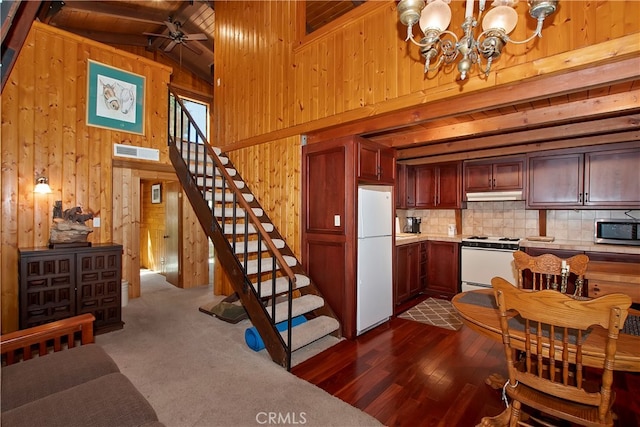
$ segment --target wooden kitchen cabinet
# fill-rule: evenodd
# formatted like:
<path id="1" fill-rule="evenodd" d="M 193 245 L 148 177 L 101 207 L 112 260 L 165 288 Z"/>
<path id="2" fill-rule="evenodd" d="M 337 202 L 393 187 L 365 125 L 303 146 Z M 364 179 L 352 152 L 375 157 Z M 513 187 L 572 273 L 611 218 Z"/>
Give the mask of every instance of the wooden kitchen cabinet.
<path id="1" fill-rule="evenodd" d="M 403 307 L 402 304 L 423 293 L 426 286 L 427 276 L 427 242 L 419 242 L 396 246 L 395 254 L 396 260 L 396 271 L 394 283 L 394 304 L 397 309 L 393 311 L 397 314 L 405 310 L 406 306 Z"/>
<path id="2" fill-rule="evenodd" d="M 51 249 L 47 248 L 19 249 L 20 317 L 20 328 L 23 329 L 81 314 L 90 313 L 95 316 L 94 331 L 99 333 L 122 328 L 121 313 L 121 302 L 122 290 L 121 279 L 122 245 L 95 244 L 89 247 L 71 247 Z"/>
<path id="3" fill-rule="evenodd" d="M 426 244 L 426 264 L 427 272 L 425 294 L 433 297 L 451 299 L 454 295 L 458 293 L 459 285 L 460 244 L 456 242 L 434 241 L 428 241 Z"/>
<path id="4" fill-rule="evenodd" d="M 396 176 L 395 152 L 394 149 L 376 144 L 375 143 L 358 138 L 358 180 L 376 183 L 383 183 L 394 184 Z"/>
<path id="5" fill-rule="evenodd" d="M 400 164 L 396 164 L 396 180 L 395 191 L 396 199 L 395 204 L 397 209 L 406 209 L 415 207 L 415 169 L 411 166 Z"/>
<path id="6" fill-rule="evenodd" d="M 464 176 L 463 180 L 465 193 L 474 192 L 513 191 L 522 190 L 524 182 L 524 169 L 525 161 L 524 157 L 506 157 L 488 160 L 478 161 L 465 161 L 463 166 L 464 172 Z"/>
<path id="7" fill-rule="evenodd" d="M 350 339 L 356 337 L 357 229 L 357 193 L 358 183 L 392 185 L 395 174 L 395 158 L 389 158 L 395 151 L 380 147 L 356 136 L 350 136 L 302 146 L 302 201 L 301 218 L 302 234 L 301 238 L 303 266 L 341 323 L 342 335 Z"/>
<path id="8" fill-rule="evenodd" d="M 535 153 L 528 156 L 529 179 L 527 201 L 527 206 L 533 208 L 589 208 L 610 207 L 631 209 L 640 205 L 640 181 L 638 177 L 638 164 L 640 164 L 640 149 L 633 142 L 606 146 L 590 147 L 571 150 L 557 150 L 549 152 Z"/>
<path id="9" fill-rule="evenodd" d="M 431 209 L 438 208 L 460 208 L 461 204 L 461 162 L 423 165 L 414 166 L 415 182 L 415 208 Z"/>
<path id="10" fill-rule="evenodd" d="M 399 305 L 415 296 L 417 291 L 421 287 L 419 286 L 420 274 L 420 243 L 413 243 L 404 245 L 396 246 L 396 277 L 394 289 L 394 301 L 395 305 Z"/>

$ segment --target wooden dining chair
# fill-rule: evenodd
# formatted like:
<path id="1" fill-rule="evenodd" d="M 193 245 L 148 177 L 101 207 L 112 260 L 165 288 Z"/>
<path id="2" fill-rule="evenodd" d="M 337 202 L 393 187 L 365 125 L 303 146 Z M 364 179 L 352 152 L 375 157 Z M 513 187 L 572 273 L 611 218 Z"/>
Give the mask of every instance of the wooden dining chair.
<path id="1" fill-rule="evenodd" d="M 500 315 L 500 323 L 509 377 L 504 389 L 512 400 L 509 426 L 521 425 L 519 421 L 522 405 L 570 422 L 587 426 L 612 426 L 613 422 L 611 409 L 615 396 L 612 390 L 613 370 L 618 335 L 624 324 L 631 302 L 630 296 L 622 294 L 612 294 L 589 300 L 578 300 L 553 290 L 532 291 L 519 289 L 502 278 L 496 277 L 491 280 Z M 591 328 L 603 328 L 607 330 L 606 339 L 600 350 L 605 357 L 602 373 L 587 381 L 583 365 L 582 345 L 591 332 Z M 517 342 L 520 350 L 524 350 L 525 358 L 517 361 L 514 356 Z"/>
<path id="2" fill-rule="evenodd" d="M 531 276 L 532 289 L 536 290 L 551 289 L 566 293 L 566 287 L 568 280 L 563 283 L 562 274 L 563 261 L 565 262 L 569 273 L 577 276 L 574 283 L 575 287 L 573 295 L 577 297 L 583 297 L 584 275 L 587 269 L 589 259 L 587 255 L 581 254 L 576 255 L 564 260 L 552 254 L 544 254 L 537 256 L 532 256 L 522 251 L 514 251 L 513 256 L 515 266 L 518 272 L 518 288 L 524 289 L 528 270 Z"/>

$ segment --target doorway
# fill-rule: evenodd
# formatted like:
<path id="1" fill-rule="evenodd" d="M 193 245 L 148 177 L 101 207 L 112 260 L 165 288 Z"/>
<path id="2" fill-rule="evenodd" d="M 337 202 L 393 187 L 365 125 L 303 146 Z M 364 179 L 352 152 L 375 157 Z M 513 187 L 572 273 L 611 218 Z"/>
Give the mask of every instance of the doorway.
<path id="1" fill-rule="evenodd" d="M 177 287 L 183 287 L 180 278 L 180 258 L 179 247 L 182 211 L 179 201 L 180 195 L 180 185 L 177 181 L 162 179 L 142 179 L 140 181 L 140 269 L 148 270 L 164 275 L 167 281 Z"/>

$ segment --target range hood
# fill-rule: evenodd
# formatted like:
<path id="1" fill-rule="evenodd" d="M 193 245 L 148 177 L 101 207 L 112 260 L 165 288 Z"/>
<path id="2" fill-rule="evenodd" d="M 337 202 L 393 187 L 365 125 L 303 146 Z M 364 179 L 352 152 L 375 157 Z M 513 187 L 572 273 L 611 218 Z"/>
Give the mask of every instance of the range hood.
<path id="1" fill-rule="evenodd" d="M 478 192 L 466 193 L 466 200 L 470 202 L 483 201 L 510 201 L 523 200 L 523 193 L 520 189 L 519 191 L 505 191 L 483 192 Z"/>

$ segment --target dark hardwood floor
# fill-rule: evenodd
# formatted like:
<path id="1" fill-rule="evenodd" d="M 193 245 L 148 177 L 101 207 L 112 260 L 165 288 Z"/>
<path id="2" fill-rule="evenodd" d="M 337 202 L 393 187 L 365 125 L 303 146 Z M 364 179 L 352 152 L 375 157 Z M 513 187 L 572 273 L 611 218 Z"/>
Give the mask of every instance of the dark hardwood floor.
<path id="1" fill-rule="evenodd" d="M 291 373 L 318 386 L 331 394 L 371 415 L 387 426 L 475 426 L 483 416 L 497 415 L 505 409 L 499 392 L 485 384 L 485 379 L 492 373 L 507 375 L 502 344 L 483 337 L 464 326 L 458 331 L 450 331 L 404 319 L 395 318 L 352 341 L 346 340 L 293 368 Z M 640 374 L 617 373 L 614 382 L 618 393 L 614 410 L 618 416 L 617 426 L 624 427 L 640 426 Z"/>

